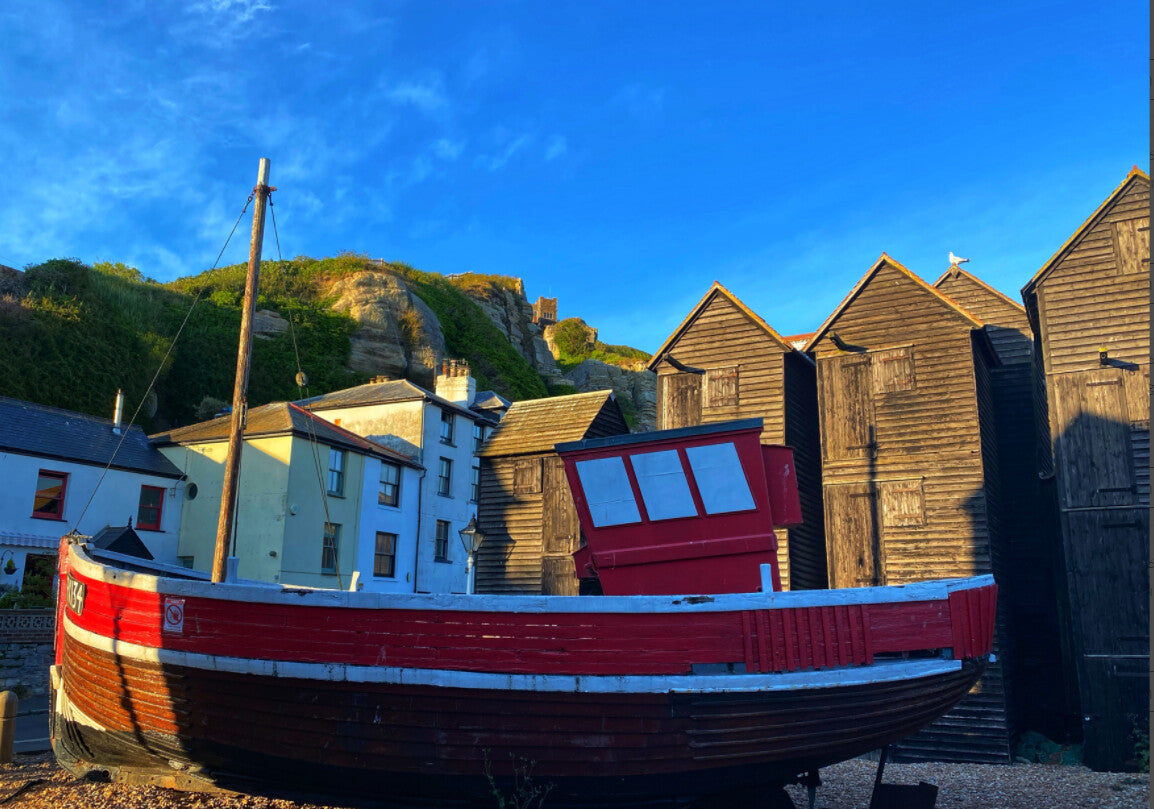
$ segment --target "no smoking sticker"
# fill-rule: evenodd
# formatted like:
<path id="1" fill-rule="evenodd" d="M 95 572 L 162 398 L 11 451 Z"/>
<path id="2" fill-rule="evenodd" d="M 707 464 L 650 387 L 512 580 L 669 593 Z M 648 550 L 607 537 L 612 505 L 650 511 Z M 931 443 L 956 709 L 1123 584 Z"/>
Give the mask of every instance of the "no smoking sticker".
<path id="1" fill-rule="evenodd" d="M 163 629 L 168 632 L 183 633 L 184 613 L 184 599 L 168 598 L 164 598 L 164 620 Z"/>

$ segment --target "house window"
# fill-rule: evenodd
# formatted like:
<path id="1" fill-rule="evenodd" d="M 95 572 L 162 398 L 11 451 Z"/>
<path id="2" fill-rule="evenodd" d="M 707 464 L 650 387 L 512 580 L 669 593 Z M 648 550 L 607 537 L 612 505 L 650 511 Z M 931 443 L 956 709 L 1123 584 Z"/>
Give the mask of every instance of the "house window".
<path id="1" fill-rule="evenodd" d="M 136 525 L 138 529 L 154 530 L 159 531 L 161 526 L 161 517 L 165 488 L 142 485 L 140 494 Z"/>
<path id="2" fill-rule="evenodd" d="M 474 453 L 479 452 L 484 442 L 484 427 L 482 424 L 474 422 L 472 430 L 473 442 L 473 449 Z"/>
<path id="3" fill-rule="evenodd" d="M 435 561 L 446 562 L 450 561 L 448 557 L 450 522 L 442 520 L 436 520 L 435 544 L 434 549 Z"/>
<path id="4" fill-rule="evenodd" d="M 438 486 L 437 493 L 442 496 L 450 496 L 452 460 L 440 457 L 438 471 Z"/>
<path id="5" fill-rule="evenodd" d="M 68 475 L 64 473 L 41 470 L 39 472 L 32 516 L 40 518 L 63 520 L 64 516 L 63 507 Z"/>
<path id="6" fill-rule="evenodd" d="M 380 476 L 380 484 L 378 498 L 378 504 L 388 506 L 399 506 L 400 466 L 382 462 Z"/>
<path id="7" fill-rule="evenodd" d="M 471 492 L 470 501 L 475 503 L 479 501 L 480 483 L 480 467 L 471 467 Z"/>
<path id="8" fill-rule="evenodd" d="M 454 433 L 454 421 L 455 417 L 452 412 L 443 409 L 441 412 L 440 437 L 440 441 L 444 444 L 453 445 Z"/>
<path id="9" fill-rule="evenodd" d="M 324 531 L 322 547 L 321 573 L 336 573 L 338 562 L 338 548 L 340 537 L 341 525 L 327 522 L 324 525 Z"/>
<path id="10" fill-rule="evenodd" d="M 381 532 L 376 532 L 374 563 L 374 577 L 395 577 L 396 543 L 397 535 L 393 533 Z"/>
<path id="11" fill-rule="evenodd" d="M 345 467 L 346 463 L 346 451 L 330 447 L 328 486 L 327 494 L 335 496 L 343 496 L 344 490 Z"/>

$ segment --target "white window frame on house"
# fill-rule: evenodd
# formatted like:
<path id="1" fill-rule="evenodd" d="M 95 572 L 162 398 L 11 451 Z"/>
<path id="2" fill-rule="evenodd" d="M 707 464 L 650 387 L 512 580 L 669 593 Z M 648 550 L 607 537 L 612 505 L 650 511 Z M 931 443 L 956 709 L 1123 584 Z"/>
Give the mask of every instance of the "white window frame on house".
<path id="1" fill-rule="evenodd" d="M 455 419 L 455 415 L 452 411 L 442 408 L 441 413 L 440 436 L 440 442 L 447 445 L 454 446 Z"/>
<path id="2" fill-rule="evenodd" d="M 399 465 L 382 461 L 380 475 L 378 497 L 378 504 L 383 506 L 400 507 L 401 468 Z"/>
<path id="3" fill-rule="evenodd" d="M 438 467 L 437 494 L 446 497 L 451 497 L 451 485 L 452 467 L 453 463 L 451 459 L 440 457 Z"/>
<path id="4" fill-rule="evenodd" d="M 470 502 L 475 503 L 479 501 L 480 487 L 480 470 L 479 466 L 473 466 L 471 469 L 471 485 Z"/>
<path id="5" fill-rule="evenodd" d="M 141 486 L 135 529 L 144 530 L 160 531 L 163 515 L 163 508 L 165 488 L 145 484 Z M 156 495 L 157 499 L 155 505 L 145 502 L 146 493 Z M 146 521 L 145 516 L 146 510 L 155 512 L 155 519 Z"/>
<path id="6" fill-rule="evenodd" d="M 347 451 L 330 446 L 327 494 L 331 496 L 344 497 L 344 484 L 346 471 Z"/>
<path id="7" fill-rule="evenodd" d="M 333 574 L 337 573 L 339 562 L 339 549 L 341 529 L 341 524 L 325 522 L 322 538 L 321 573 Z"/>
<path id="8" fill-rule="evenodd" d="M 396 578 L 396 552 L 398 535 L 394 533 L 377 531 L 375 539 L 373 573 L 374 577 L 383 578 Z"/>
<path id="9" fill-rule="evenodd" d="M 484 430 L 484 426 L 478 422 L 474 422 L 472 430 L 473 442 L 473 453 L 479 452 L 483 445 L 485 439 Z"/>
<path id="10" fill-rule="evenodd" d="M 436 524 L 434 542 L 434 560 L 438 562 L 450 562 L 448 555 L 450 522 L 445 520 L 437 520 Z"/>

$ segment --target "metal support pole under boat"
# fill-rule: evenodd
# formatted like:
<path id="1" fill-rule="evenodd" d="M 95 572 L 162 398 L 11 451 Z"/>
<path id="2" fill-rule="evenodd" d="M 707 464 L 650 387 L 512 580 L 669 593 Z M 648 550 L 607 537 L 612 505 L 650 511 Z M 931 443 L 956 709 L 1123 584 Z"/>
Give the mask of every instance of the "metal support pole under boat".
<path id="1" fill-rule="evenodd" d="M 234 521 L 243 430 L 245 416 L 252 344 L 252 323 L 257 295 L 266 205 L 271 189 L 269 185 L 270 161 L 266 158 L 260 158 L 257 184 L 254 190 L 256 201 L 253 213 L 253 222 L 237 359 L 229 437 L 211 578 L 214 583 L 224 581 L 226 577 L 226 560 Z"/>

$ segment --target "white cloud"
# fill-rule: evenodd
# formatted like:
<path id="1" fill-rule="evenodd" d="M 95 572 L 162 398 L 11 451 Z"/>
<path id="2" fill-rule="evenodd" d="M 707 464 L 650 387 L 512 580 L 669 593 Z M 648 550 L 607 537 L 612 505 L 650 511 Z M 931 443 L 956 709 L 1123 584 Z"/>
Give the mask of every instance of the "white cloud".
<path id="1" fill-rule="evenodd" d="M 440 159 L 448 161 L 456 160 L 462 153 L 465 147 L 465 141 L 451 141 L 445 138 L 436 141 L 433 145 L 433 154 Z"/>
<path id="2" fill-rule="evenodd" d="M 385 97 L 389 100 L 399 105 L 411 105 L 423 112 L 430 113 L 436 112 L 447 107 L 448 103 L 439 79 L 435 78 L 423 81 L 409 81 L 396 84 L 386 90 Z"/>
<path id="3" fill-rule="evenodd" d="M 522 134 L 514 138 L 509 139 L 497 153 L 492 155 L 480 155 L 477 159 L 477 164 L 488 171 L 495 172 L 504 169 L 512 157 L 532 142 L 533 138 L 528 134 Z"/>
<path id="4" fill-rule="evenodd" d="M 546 145 L 545 156 L 545 161 L 551 161 L 565 154 L 568 149 L 567 139 L 559 135 L 553 135 Z"/>
<path id="5" fill-rule="evenodd" d="M 219 21 L 234 24 L 246 23 L 252 20 L 259 11 L 272 11 L 272 6 L 262 0 L 204 0 L 190 4 L 189 11 L 212 17 Z"/>

